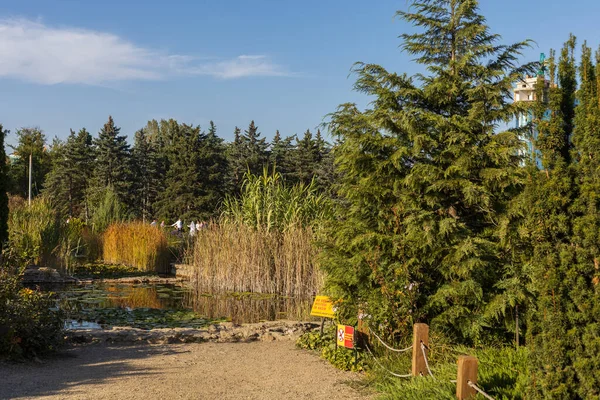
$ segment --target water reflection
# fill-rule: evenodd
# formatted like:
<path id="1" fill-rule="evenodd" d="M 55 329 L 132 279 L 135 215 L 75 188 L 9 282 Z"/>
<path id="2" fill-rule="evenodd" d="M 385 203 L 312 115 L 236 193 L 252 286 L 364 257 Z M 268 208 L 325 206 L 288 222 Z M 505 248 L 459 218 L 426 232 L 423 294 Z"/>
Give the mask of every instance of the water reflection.
<path id="1" fill-rule="evenodd" d="M 301 320 L 309 319 L 311 299 L 288 298 L 271 295 L 264 295 L 245 293 L 197 293 L 187 286 L 168 284 L 128 284 L 106 283 L 99 282 L 85 285 L 66 285 L 43 288 L 56 292 L 60 297 L 59 306 L 69 314 L 74 315 L 81 310 L 100 309 L 123 309 L 127 310 L 144 309 L 179 310 L 193 310 L 196 314 L 211 319 L 226 319 L 236 323 L 249 323 L 282 319 Z"/>

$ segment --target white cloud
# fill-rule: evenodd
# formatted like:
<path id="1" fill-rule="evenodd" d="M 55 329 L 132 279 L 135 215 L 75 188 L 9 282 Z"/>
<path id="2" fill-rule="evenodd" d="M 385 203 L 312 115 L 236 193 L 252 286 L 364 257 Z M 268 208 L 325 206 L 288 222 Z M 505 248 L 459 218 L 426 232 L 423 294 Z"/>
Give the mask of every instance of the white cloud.
<path id="1" fill-rule="evenodd" d="M 39 22 L 23 19 L 0 20 L 0 77 L 14 78 L 41 84 L 74 83 L 85 84 L 100 84 L 109 82 L 129 80 L 155 80 L 177 75 L 207 75 L 223 79 L 230 79 L 254 76 L 289 76 L 285 69 L 264 55 L 243 55 L 230 59 L 200 58 L 187 55 L 167 54 L 138 46 L 113 34 L 73 28 L 57 28 L 49 27 Z"/>

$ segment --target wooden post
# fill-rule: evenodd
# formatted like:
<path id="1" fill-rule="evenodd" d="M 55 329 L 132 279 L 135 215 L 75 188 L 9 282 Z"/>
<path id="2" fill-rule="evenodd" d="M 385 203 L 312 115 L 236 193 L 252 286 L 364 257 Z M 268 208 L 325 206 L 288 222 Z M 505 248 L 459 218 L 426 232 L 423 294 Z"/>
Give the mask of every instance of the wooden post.
<path id="1" fill-rule="evenodd" d="M 476 357 L 470 356 L 460 356 L 458 360 L 458 370 L 456 388 L 457 386 L 456 395 L 458 400 L 465 400 L 474 398 L 476 394 L 476 390 L 468 385 L 469 381 L 475 384 L 477 383 L 478 361 Z"/>
<path id="2" fill-rule="evenodd" d="M 416 323 L 413 327 L 413 342 L 412 346 L 413 350 L 412 359 L 412 376 L 418 376 L 422 375 L 425 376 L 428 374 L 425 361 L 421 347 L 421 343 L 428 347 L 428 336 L 429 328 L 427 324 L 421 323 Z"/>

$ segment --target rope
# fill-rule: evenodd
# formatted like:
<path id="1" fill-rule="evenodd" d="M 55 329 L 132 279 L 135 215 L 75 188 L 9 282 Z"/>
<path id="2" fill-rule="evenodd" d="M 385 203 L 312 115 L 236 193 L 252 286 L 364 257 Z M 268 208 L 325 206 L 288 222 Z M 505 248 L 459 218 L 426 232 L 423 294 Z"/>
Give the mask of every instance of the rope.
<path id="1" fill-rule="evenodd" d="M 390 346 L 383 341 L 376 333 L 371 330 L 370 329 L 370 333 L 371 333 L 378 339 L 380 343 L 388 349 L 395 352 L 405 352 L 411 349 L 412 349 L 412 345 L 404 349 L 396 349 Z"/>
<path id="2" fill-rule="evenodd" d="M 365 346 L 367 350 L 379 367 L 380 367 L 387 372 L 393 376 L 403 378 L 409 378 L 413 375 L 412 374 L 408 374 L 404 375 L 397 374 L 389 370 L 380 363 L 371 351 L 367 344 L 365 342 Z"/>
<path id="3" fill-rule="evenodd" d="M 470 381 L 467 382 L 467 383 L 470 387 L 474 389 L 481 394 L 486 398 L 490 400 L 495 400 L 491 396 L 486 393 L 481 389 L 474 383 Z"/>
<path id="4" fill-rule="evenodd" d="M 423 342 L 421 342 L 421 348 L 426 366 L 428 372 L 431 377 L 435 379 L 435 378 L 432 373 L 429 366 L 427 357 L 426 355 L 425 346 Z"/>

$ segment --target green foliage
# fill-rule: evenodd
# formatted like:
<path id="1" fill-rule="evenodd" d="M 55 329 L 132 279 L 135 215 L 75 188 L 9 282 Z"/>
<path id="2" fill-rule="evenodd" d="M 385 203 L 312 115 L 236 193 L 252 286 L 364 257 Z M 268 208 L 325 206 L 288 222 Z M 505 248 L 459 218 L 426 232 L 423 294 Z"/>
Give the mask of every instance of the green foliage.
<path id="1" fill-rule="evenodd" d="M 141 219 L 151 219 L 153 215 L 153 206 L 158 196 L 158 186 L 160 181 L 158 176 L 159 166 L 159 159 L 154 143 L 150 141 L 144 128 L 136 132 L 134 145 L 132 151 L 132 159 L 134 174 L 135 178 L 132 183 L 132 188 L 135 197 L 138 201 L 134 203 L 134 215 L 143 217 Z"/>
<path id="2" fill-rule="evenodd" d="M 309 185 L 299 184 L 289 187 L 283 184 L 281 174 L 273 170 L 270 175 L 265 166 L 262 175 L 258 176 L 248 173 L 245 178 L 241 196 L 237 198 L 231 196 L 226 198 L 223 204 L 223 211 L 222 216 L 226 222 L 242 224 L 253 228 L 270 230 L 275 229 L 283 231 L 293 226 L 305 226 L 313 224 L 326 218 L 329 214 L 329 200 L 325 195 L 318 193 L 313 180 Z"/>
<path id="3" fill-rule="evenodd" d="M 528 350 L 523 347 L 517 350 L 510 348 L 504 348 L 474 349 L 462 347 L 443 348 L 439 352 L 432 343 L 429 362 L 435 379 L 428 377 L 409 378 L 401 379 L 392 376 L 380 368 L 374 368 L 372 373 L 375 387 L 383 393 L 382 399 L 428 400 L 432 399 L 449 400 L 456 399 L 456 384 L 450 381 L 457 379 L 457 371 L 456 360 L 461 355 L 471 355 L 478 358 L 478 386 L 497 400 L 507 400 L 526 399 L 528 378 L 527 369 L 527 362 Z M 410 355 L 395 355 L 382 361 L 388 370 L 404 374 L 410 371 Z M 477 395 L 474 399 L 483 399 L 482 395 Z"/>
<path id="4" fill-rule="evenodd" d="M 86 204 L 85 198 L 90 182 L 94 155 L 92 145 L 92 136 L 83 128 L 76 134 L 73 130 L 65 143 L 54 143 L 51 149 L 52 159 L 52 168 L 46 179 L 44 194 L 51 200 L 54 208 L 58 211 L 62 218 L 73 217 L 87 219 L 89 214 Z"/>
<path id="5" fill-rule="evenodd" d="M 93 196 L 88 197 L 89 207 L 92 212 L 90 222 L 93 232 L 98 233 L 104 232 L 108 226 L 115 223 L 119 223 L 124 221 L 129 218 L 126 212 L 126 207 L 120 200 L 115 190 L 110 185 L 103 190 L 94 194 Z"/>
<path id="6" fill-rule="evenodd" d="M 474 1 L 411 1 L 410 12 L 398 12 L 402 19 L 420 28 L 417 33 L 402 35 L 404 49 L 426 67 L 427 74 L 410 77 L 389 72 L 377 65 L 358 63 L 355 68 L 357 90 L 373 98 L 372 109 L 361 111 L 353 104 L 344 104 L 331 117 L 330 129 L 341 141 L 334 149 L 336 165 L 341 176 L 337 192 L 340 197 L 335 218 L 323 236 L 324 253 L 322 263 L 328 275 L 328 290 L 335 297 L 343 300 L 342 313 L 356 315 L 359 304 L 377 325 L 382 324 L 397 335 L 407 332 L 414 322 L 425 321 L 462 343 L 479 343 L 489 334 L 486 306 L 499 290 L 494 284 L 500 279 L 505 262 L 496 231 L 500 218 L 520 186 L 519 150 L 522 145 L 515 130 L 499 132 L 497 127 L 524 109 L 522 104 L 509 102 L 508 96 L 515 82 L 534 69 L 533 65 L 518 66 L 517 59 L 529 42 L 498 45 L 498 36 L 490 33 Z"/>
<path id="7" fill-rule="evenodd" d="M 304 334 L 297 340 L 296 345 L 298 348 L 318 351 L 321 357 L 325 359 L 338 369 L 357 372 L 366 370 L 365 355 L 362 351 L 357 353 L 353 350 L 340 347 L 336 348 L 335 343 L 335 327 L 331 327 L 324 330 L 323 335 L 318 331 L 308 332 Z"/>
<path id="8" fill-rule="evenodd" d="M 17 145 L 12 147 L 17 158 L 11 163 L 9 173 L 13 185 L 10 192 L 26 198 L 28 197 L 29 167 L 29 160 L 30 154 L 32 159 L 32 187 L 31 191 L 32 197 L 37 196 L 42 190 L 44 186 L 44 180 L 51 167 L 51 161 L 49 152 L 45 148 L 46 142 L 46 138 L 42 131 L 38 128 L 23 128 L 17 130 Z"/>
<path id="9" fill-rule="evenodd" d="M 9 214 L 7 190 L 8 192 L 8 170 L 6 160 L 7 159 L 5 151 L 4 142 L 7 131 L 4 131 L 2 126 L 0 123 L 0 252 L 8 237 L 8 222 Z"/>
<path id="10" fill-rule="evenodd" d="M 131 200 L 131 195 L 130 191 L 131 185 L 131 152 L 126 140 L 126 136 L 119 135 L 120 129 L 115 124 L 111 115 L 108 120 L 94 140 L 95 152 L 95 157 L 92 186 L 95 192 L 101 192 L 110 186 L 120 202 L 126 204 Z"/>
<path id="11" fill-rule="evenodd" d="M 61 313 L 53 309 L 55 302 L 51 294 L 41 292 L 21 287 L 18 277 L 8 272 L 8 265 L 0 266 L 0 358 L 25 358 L 38 356 L 50 351 L 55 351 L 62 341 L 63 322 Z"/>
<path id="12" fill-rule="evenodd" d="M 60 223 L 55 212 L 48 201 L 43 198 L 37 198 L 32 201 L 30 207 L 27 203 L 23 203 L 11 211 L 9 222 L 9 246 L 11 250 L 25 265 L 32 264 L 44 266 L 56 266 L 57 262 L 57 248 L 60 242 Z"/>

